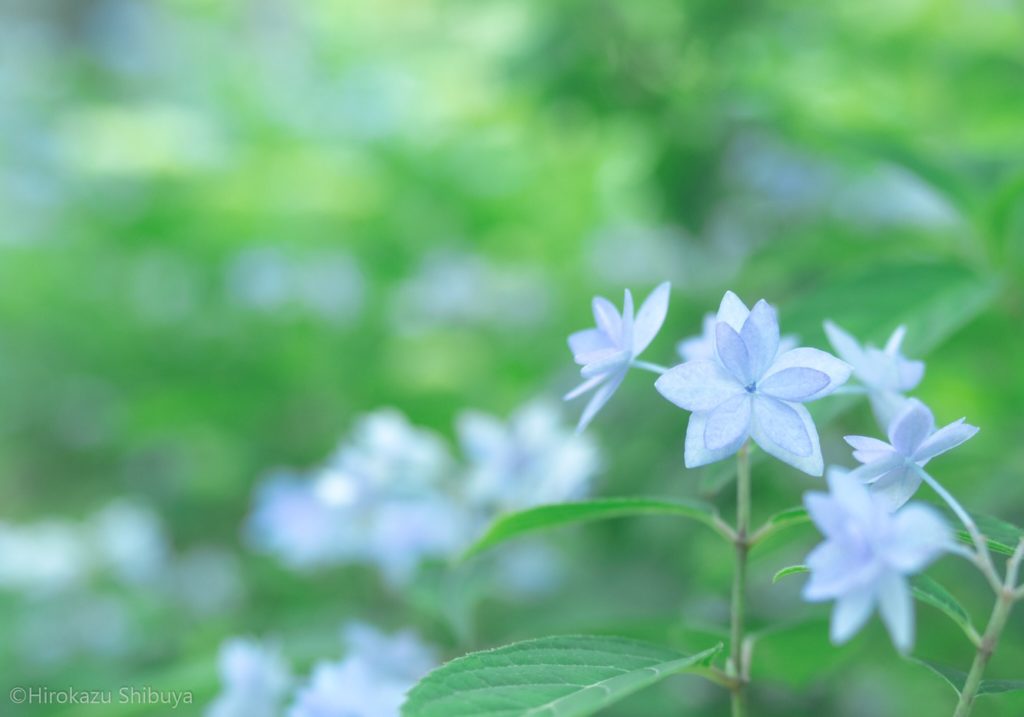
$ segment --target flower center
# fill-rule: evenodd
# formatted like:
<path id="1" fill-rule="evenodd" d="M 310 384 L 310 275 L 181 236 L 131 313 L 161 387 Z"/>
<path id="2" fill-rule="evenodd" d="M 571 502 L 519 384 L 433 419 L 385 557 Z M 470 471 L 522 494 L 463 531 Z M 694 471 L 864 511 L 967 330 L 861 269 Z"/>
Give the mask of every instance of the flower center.
<path id="1" fill-rule="evenodd" d="M 753 394 L 756 390 L 756 384 L 755 382 L 751 382 L 750 384 L 745 387 L 746 392 Z"/>

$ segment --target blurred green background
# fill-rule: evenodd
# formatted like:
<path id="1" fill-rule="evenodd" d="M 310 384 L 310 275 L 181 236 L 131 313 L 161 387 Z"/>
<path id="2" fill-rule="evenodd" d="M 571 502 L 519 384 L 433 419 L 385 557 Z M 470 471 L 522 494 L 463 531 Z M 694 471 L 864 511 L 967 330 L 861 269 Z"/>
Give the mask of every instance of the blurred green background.
<path id="1" fill-rule="evenodd" d="M 674 282 L 668 323 L 644 358 L 670 364 L 676 340 L 695 333 L 726 289 L 779 304 L 784 331 L 822 348 L 824 317 L 878 343 L 900 322 L 908 324 L 907 354 L 929 361 L 919 395 L 944 423 L 966 414 L 980 436 L 935 465 L 934 474 L 972 508 L 1024 524 L 1024 331 L 1024 7 L 1011 0 L 871 0 L 855 3 L 694 0 L 598 1 L 340 0 L 0 0 L 0 519 L 6 525 L 81 523 L 117 499 L 149 507 L 162 527 L 147 587 L 107 576 L 41 592 L 0 586 L 0 683 L 104 688 L 130 684 L 193 690 L 200 705 L 217 693 L 217 646 L 231 634 L 273 635 L 299 665 L 336 653 L 336 626 L 356 617 L 390 629 L 413 626 L 447 656 L 550 632 L 614 632 L 699 649 L 716 640 L 706 626 L 726 623 L 730 553 L 696 526 L 657 519 L 594 525 L 550 536 L 570 566 L 557 591 L 529 600 L 482 599 L 462 637 L 439 615 L 428 576 L 404 595 L 389 589 L 370 567 L 344 567 L 298 576 L 245 548 L 241 530 L 258 481 L 276 466 L 309 467 L 323 460 L 361 413 L 391 405 L 451 440 L 456 413 L 470 407 L 504 416 L 537 395 L 557 398 L 577 381 L 564 336 L 589 324 L 590 295 L 644 294 L 664 278 Z M 752 666 L 759 716 L 950 714 L 954 693 L 932 675 L 895 655 L 878 621 L 842 650 L 827 645 L 826 608 L 799 602 L 799 578 L 771 586 L 774 571 L 801 558 L 818 537 L 806 527 L 754 554 L 752 624 L 822 618 L 764 638 Z M 714 474 L 681 467 L 685 414 L 655 395 L 648 375 L 634 373 L 589 431 L 606 458 L 596 494 L 715 495 Z M 608 711 L 608 715 L 725 714 L 724 695 L 697 679 L 678 677 Z M 767 461 L 754 470 L 755 519 L 792 504 L 822 482 Z M 919 606 L 917 654 L 966 669 L 972 650 L 941 614 Z M 850 464 L 841 435 L 876 432 L 867 406 L 858 404 L 819 425 L 827 463 Z M 948 557 L 934 569 L 982 623 L 990 608 L 989 590 L 968 567 Z M 992 677 L 1024 677 L 1024 615 L 1016 615 L 989 673 Z M 131 708 L 13 707 L 3 701 L 1 714 L 128 714 Z M 1024 697 L 984 697 L 975 715 L 1024 715 Z M 43 547 L 27 555 L 0 555 L 0 562 L 48 560 Z M 728 514 L 732 495 L 726 485 L 715 499 Z"/>

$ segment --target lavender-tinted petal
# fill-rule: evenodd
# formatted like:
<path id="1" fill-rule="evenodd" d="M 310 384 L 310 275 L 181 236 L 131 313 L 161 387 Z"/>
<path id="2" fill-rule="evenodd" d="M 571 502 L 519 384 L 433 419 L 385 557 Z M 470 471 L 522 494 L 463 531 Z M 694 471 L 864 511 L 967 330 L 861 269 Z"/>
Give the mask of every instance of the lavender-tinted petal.
<path id="1" fill-rule="evenodd" d="M 878 599 L 881 616 L 889 632 L 895 647 L 902 653 L 907 653 L 912 646 L 914 639 L 914 610 L 911 592 L 906 580 L 898 573 L 890 571 L 883 576 L 879 582 L 878 589 Z"/>
<path id="2" fill-rule="evenodd" d="M 582 357 L 614 347 L 608 336 L 598 329 L 594 328 L 575 332 L 568 337 L 568 343 L 577 363 L 584 364 L 588 362 L 580 357 Z"/>
<path id="3" fill-rule="evenodd" d="M 893 451 L 890 454 L 860 466 L 848 474 L 862 484 L 871 484 L 882 479 L 894 470 L 902 470 L 905 466 L 905 458 Z"/>
<path id="4" fill-rule="evenodd" d="M 741 331 L 743 325 L 750 313 L 749 309 L 735 293 L 731 291 L 727 291 L 723 298 L 716 316 L 716 323 L 724 322 L 734 329 L 737 333 Z"/>
<path id="5" fill-rule="evenodd" d="M 897 392 L 889 390 L 870 390 L 868 396 L 872 410 L 881 431 L 886 432 L 893 421 L 903 410 L 910 399 Z"/>
<path id="6" fill-rule="evenodd" d="M 576 432 L 580 433 L 585 429 L 600 410 L 608 401 L 622 382 L 626 374 L 624 370 L 612 376 L 596 391 L 584 410 L 577 427 Z"/>
<path id="7" fill-rule="evenodd" d="M 952 544 L 952 535 L 949 527 L 937 511 L 921 504 L 910 504 L 894 515 L 892 536 L 886 543 L 884 558 L 888 564 L 903 574 L 913 574 L 922 570 L 946 550 Z"/>
<path id="8" fill-rule="evenodd" d="M 814 369 L 802 367 L 792 367 L 777 372 L 761 381 L 758 385 L 758 390 L 762 393 L 772 397 L 788 401 L 805 401 L 826 387 L 830 381 L 829 376 L 822 372 Z"/>
<path id="9" fill-rule="evenodd" d="M 796 404 L 792 404 L 776 399 L 760 395 L 755 397 L 755 409 L 762 434 L 774 444 L 788 452 L 800 457 L 809 456 L 813 450 L 813 444 L 802 419 L 795 409 Z"/>
<path id="10" fill-rule="evenodd" d="M 633 345 L 634 325 L 635 319 L 633 298 L 629 289 L 625 289 L 622 316 L 621 331 L 619 339 L 619 345 L 626 350 L 631 350 Z"/>
<path id="11" fill-rule="evenodd" d="M 639 355 L 651 342 L 657 334 L 664 322 L 668 309 L 670 290 L 670 282 L 664 282 L 654 289 L 641 306 L 637 314 L 633 330 L 633 340 L 632 347 L 634 356 Z"/>
<path id="12" fill-rule="evenodd" d="M 897 365 L 898 387 L 900 391 L 909 391 L 913 389 L 920 383 L 923 378 L 925 370 L 925 362 L 916 360 L 901 360 Z"/>
<path id="13" fill-rule="evenodd" d="M 845 586 L 847 572 L 847 560 L 842 547 L 837 541 L 827 540 L 815 546 L 804 560 L 810 571 L 810 577 L 803 587 L 802 596 L 805 600 L 813 602 L 832 599 L 842 594 Z"/>
<path id="14" fill-rule="evenodd" d="M 966 419 L 962 418 L 936 431 L 925 439 L 915 452 L 913 458 L 915 462 L 923 462 L 952 449 L 973 437 L 979 431 L 978 427 L 964 423 Z"/>
<path id="15" fill-rule="evenodd" d="M 831 471 L 827 479 L 833 500 L 842 507 L 849 517 L 861 524 L 870 524 L 875 514 L 875 510 L 870 493 L 856 476 L 857 470 L 844 474 Z"/>
<path id="16" fill-rule="evenodd" d="M 890 442 L 897 451 L 905 456 L 912 456 L 935 428 L 933 414 L 924 404 L 916 399 L 909 399 L 904 407 L 889 426 L 888 433 Z"/>
<path id="17" fill-rule="evenodd" d="M 827 338 L 841 359 L 854 366 L 860 366 L 863 362 L 864 356 L 862 348 L 855 338 L 831 321 L 824 321 L 824 328 Z"/>
<path id="18" fill-rule="evenodd" d="M 734 396 L 745 392 L 742 386 L 735 381 L 718 363 L 712 360 L 700 360 L 677 365 L 657 379 L 654 386 L 664 397 L 681 408 L 691 411 L 710 411 Z"/>
<path id="19" fill-rule="evenodd" d="M 800 400 L 805 402 L 815 400 L 830 394 L 847 381 L 852 370 L 851 366 L 828 353 L 814 348 L 803 347 L 792 350 L 778 356 L 766 373 L 762 381 L 786 369 L 797 367 L 812 369 L 828 375 L 829 381 L 825 386 L 808 397 Z"/>
<path id="20" fill-rule="evenodd" d="M 722 460 L 736 453 L 747 436 L 742 436 L 732 444 L 714 450 L 706 448 L 705 441 L 705 433 L 709 412 L 693 412 L 690 417 L 687 429 L 685 442 L 684 463 L 687 468 L 694 468 Z"/>
<path id="21" fill-rule="evenodd" d="M 716 326 L 716 351 L 721 363 L 740 384 L 745 386 L 752 382 L 751 360 L 745 345 L 739 334 L 727 324 L 720 321 Z"/>
<path id="22" fill-rule="evenodd" d="M 865 623 L 870 616 L 874 606 L 875 598 L 874 590 L 869 587 L 864 587 L 848 593 L 838 598 L 834 607 L 831 620 L 830 635 L 833 644 L 839 645 L 848 641 Z"/>
<path id="23" fill-rule="evenodd" d="M 862 463 L 867 463 L 884 458 L 889 457 L 893 452 L 893 448 L 887 443 L 875 438 L 866 436 L 848 435 L 843 438 L 849 445 L 855 449 L 855 458 L 858 452 L 865 457 L 856 459 Z"/>
<path id="24" fill-rule="evenodd" d="M 890 356 L 894 356 L 898 354 L 906 333 L 906 325 L 899 325 L 893 332 L 887 341 L 883 351 Z"/>
<path id="25" fill-rule="evenodd" d="M 563 400 L 568 401 L 572 400 L 586 393 L 604 381 L 608 376 L 603 374 L 592 377 L 579 385 L 564 395 Z"/>
<path id="26" fill-rule="evenodd" d="M 751 411 L 751 396 L 745 393 L 737 395 L 718 406 L 709 413 L 705 427 L 704 442 L 708 450 L 715 451 L 735 444 L 746 438 L 749 434 Z"/>
<path id="27" fill-rule="evenodd" d="M 872 495 L 890 512 L 894 512 L 904 505 L 916 492 L 922 481 L 921 477 L 912 467 L 904 465 L 901 467 L 895 468 L 881 476 L 869 486 Z"/>
<path id="28" fill-rule="evenodd" d="M 740 335 L 745 345 L 750 358 L 751 374 L 753 378 L 761 377 L 777 356 L 779 342 L 779 328 L 777 316 L 775 309 L 762 299 L 755 305 L 743 325 Z"/>
<path id="29" fill-rule="evenodd" d="M 581 375 L 586 378 L 605 374 L 624 366 L 630 360 L 630 353 L 625 350 L 619 350 L 611 349 L 594 355 L 588 356 L 589 361 L 581 370 Z"/>
<path id="30" fill-rule="evenodd" d="M 776 420 L 783 414 L 791 418 L 788 411 L 775 410 L 780 401 L 762 396 L 755 399 L 751 425 L 751 436 L 758 445 L 769 454 L 810 475 L 819 476 L 823 474 L 823 464 L 818 435 L 812 419 L 806 408 L 799 404 L 784 404 L 789 411 L 795 412 L 802 426 L 802 439 L 800 432 L 792 429 L 793 423 L 786 423 L 789 428 L 783 429 L 776 425 L 766 425 Z M 801 450 L 807 447 L 805 441 L 809 442 L 809 451 L 805 456 L 793 451 L 794 447 Z"/>
<path id="31" fill-rule="evenodd" d="M 842 530 L 846 521 L 846 511 L 829 494 L 818 492 L 809 492 L 804 495 L 803 502 L 811 519 L 822 534 L 828 537 L 837 536 Z"/>
<path id="32" fill-rule="evenodd" d="M 608 337 L 614 341 L 621 336 L 622 320 L 617 309 L 610 301 L 603 297 L 598 296 L 593 298 L 592 305 L 592 310 L 597 328 L 604 332 Z"/>

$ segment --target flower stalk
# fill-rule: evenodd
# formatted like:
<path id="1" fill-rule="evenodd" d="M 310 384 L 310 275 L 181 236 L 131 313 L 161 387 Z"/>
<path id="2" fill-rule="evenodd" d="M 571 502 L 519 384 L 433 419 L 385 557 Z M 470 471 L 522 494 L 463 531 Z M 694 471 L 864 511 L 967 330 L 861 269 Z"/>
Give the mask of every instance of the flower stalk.
<path id="1" fill-rule="evenodd" d="M 749 441 L 743 444 L 737 455 L 737 518 L 734 542 L 736 553 L 736 562 L 732 589 L 731 612 L 731 633 L 729 670 L 736 679 L 731 691 L 732 717 L 746 717 L 746 687 L 749 680 L 749 666 L 744 656 L 744 624 L 747 560 L 749 548 L 748 537 L 750 529 L 750 454 Z"/>

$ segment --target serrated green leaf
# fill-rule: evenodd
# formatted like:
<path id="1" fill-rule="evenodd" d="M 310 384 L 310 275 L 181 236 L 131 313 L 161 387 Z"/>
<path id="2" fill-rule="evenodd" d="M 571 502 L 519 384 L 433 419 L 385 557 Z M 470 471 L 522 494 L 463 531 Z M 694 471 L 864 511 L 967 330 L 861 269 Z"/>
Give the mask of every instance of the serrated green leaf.
<path id="1" fill-rule="evenodd" d="M 1005 555 L 1012 555 L 1020 540 L 1024 539 L 1024 530 L 1001 519 L 986 514 L 968 511 L 986 540 L 991 551 Z M 965 530 L 954 512 L 946 505 L 940 503 L 939 508 L 945 514 L 952 524 L 959 526 L 955 531 L 956 538 L 964 544 L 973 546 L 973 541 L 969 533 Z"/>
<path id="2" fill-rule="evenodd" d="M 926 575 L 921 574 L 911 579 L 911 590 L 914 598 L 941 611 L 957 624 L 973 641 L 977 641 L 978 634 L 971 621 L 967 612 L 952 595 L 938 582 Z"/>
<path id="3" fill-rule="evenodd" d="M 530 533 L 568 525 L 606 519 L 652 515 L 674 516 L 693 519 L 719 531 L 721 526 L 717 511 L 712 505 L 699 501 L 686 501 L 675 499 L 632 498 L 607 498 L 588 501 L 545 505 L 498 517 L 481 537 L 465 552 L 464 557 L 469 557 L 511 539 Z"/>
<path id="4" fill-rule="evenodd" d="M 939 676 L 960 695 L 966 682 L 967 674 L 961 670 L 928 660 L 910 656 L 909 660 L 927 668 Z M 978 695 L 994 694 L 1018 691 L 1024 691 L 1024 679 L 988 679 L 982 681 L 978 690 Z"/>
<path id="5" fill-rule="evenodd" d="M 786 577 L 792 575 L 810 573 L 809 568 L 805 565 L 792 565 L 784 568 L 775 573 L 772 580 L 773 584 Z"/>
<path id="6" fill-rule="evenodd" d="M 430 673 L 411 690 L 402 709 L 403 717 L 580 717 L 593 714 L 633 693 L 672 675 L 704 667 L 723 646 L 719 645 L 694 655 L 685 655 L 669 648 L 624 638 L 592 636 L 562 636 L 530 640 L 457 658 Z"/>

